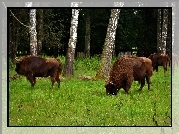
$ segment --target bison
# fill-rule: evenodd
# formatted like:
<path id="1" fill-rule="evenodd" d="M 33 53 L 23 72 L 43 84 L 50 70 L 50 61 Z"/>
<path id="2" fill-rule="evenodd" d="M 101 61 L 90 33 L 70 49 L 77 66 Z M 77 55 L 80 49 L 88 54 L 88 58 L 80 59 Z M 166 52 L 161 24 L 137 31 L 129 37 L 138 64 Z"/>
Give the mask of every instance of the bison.
<path id="1" fill-rule="evenodd" d="M 32 86 L 33 88 L 36 83 L 36 77 L 46 77 L 50 76 L 51 77 L 52 87 L 52 89 L 54 84 L 57 80 L 58 86 L 59 89 L 60 85 L 60 80 L 59 75 L 61 74 L 62 70 L 62 63 L 61 61 L 54 58 L 44 58 L 37 56 L 24 56 L 18 60 L 16 60 L 16 66 L 15 70 L 19 75 L 23 75 L 26 76 L 27 80 L 29 80 L 31 84 L 31 88 Z"/>
<path id="2" fill-rule="evenodd" d="M 153 54 L 151 54 L 148 58 L 152 60 L 152 62 L 153 70 L 157 70 L 155 71 L 158 72 L 158 66 L 163 66 L 164 70 L 164 75 L 166 75 L 167 67 L 168 63 L 169 65 L 170 60 L 169 56 L 167 54 L 155 53 Z"/>
<path id="3" fill-rule="evenodd" d="M 150 90 L 150 78 L 153 74 L 153 72 L 152 61 L 149 59 L 145 57 L 138 57 L 128 56 L 124 56 L 120 58 L 114 63 L 114 64 L 110 72 L 109 80 L 105 83 L 106 93 L 107 94 L 117 95 L 117 93 L 121 87 L 122 88 L 124 89 L 127 94 L 133 82 L 134 81 L 138 81 L 141 85 L 139 89 L 141 91 L 145 84 L 145 78 L 146 78 L 148 85 L 148 90 Z"/>

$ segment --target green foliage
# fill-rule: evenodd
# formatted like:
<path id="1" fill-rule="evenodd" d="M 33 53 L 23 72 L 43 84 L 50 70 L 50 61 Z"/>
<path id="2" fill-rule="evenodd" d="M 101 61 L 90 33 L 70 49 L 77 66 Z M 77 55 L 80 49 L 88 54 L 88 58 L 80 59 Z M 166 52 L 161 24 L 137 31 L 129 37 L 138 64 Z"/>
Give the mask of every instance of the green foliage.
<path id="1" fill-rule="evenodd" d="M 147 49 L 148 50 L 152 51 L 156 50 L 157 40 L 157 16 L 156 9 L 127 9 L 125 8 L 121 10 L 119 18 L 117 31 L 116 35 L 115 46 L 116 52 L 121 51 L 129 51 L 132 47 L 136 47 L 143 51 Z M 60 8 L 62 9 L 43 9 L 43 34 L 44 38 L 42 44 L 43 44 L 42 48 L 42 52 L 47 55 L 54 55 L 58 52 L 58 55 L 65 55 L 68 45 L 70 35 L 71 17 L 71 9 Z M 105 39 L 111 11 L 110 9 L 98 8 L 93 8 L 90 12 L 90 31 L 91 55 L 101 54 Z M 9 18 L 10 18 L 8 24 L 12 25 L 12 42 L 17 45 L 17 51 L 23 54 L 29 54 L 29 29 L 20 24 L 11 14 L 8 14 Z M 76 52 L 83 52 L 85 44 L 86 19 L 86 9 L 82 9 L 79 14 L 78 33 L 77 39 Z M 27 25 L 29 24 L 29 17 L 27 9 L 14 9 L 12 10 L 15 14 L 20 20 L 24 20 L 23 23 Z M 37 27 L 38 25 L 39 11 L 37 9 Z M 39 33 L 37 28 L 37 34 Z"/>
<path id="2" fill-rule="evenodd" d="M 11 69 L 15 68 L 15 65 L 13 64 L 11 59 L 9 57 L 9 68 Z"/>
<path id="3" fill-rule="evenodd" d="M 75 70 L 79 70 L 84 69 L 87 71 L 96 71 L 98 68 L 99 61 L 101 57 L 99 56 L 93 56 L 95 57 L 87 58 L 77 58 L 75 61 L 75 65 L 74 63 L 75 69 Z"/>
<path id="4" fill-rule="evenodd" d="M 122 88 L 116 96 L 106 95 L 104 86 L 105 82 L 104 80 L 92 81 L 93 80 L 87 81 L 79 79 L 76 76 L 83 75 L 87 75 L 94 76 L 97 68 L 100 56 L 95 57 L 75 60 L 75 78 L 66 78 L 62 80 L 60 89 L 57 88 L 57 83 L 55 83 L 54 88 L 50 90 L 51 83 L 49 78 L 43 78 L 37 79 L 37 82 L 33 90 L 30 86 L 30 84 L 25 77 L 9 82 L 9 120 L 10 126 L 171 126 L 171 92 L 170 88 L 171 82 L 169 70 L 167 74 L 165 78 L 161 66 L 158 73 L 155 72 L 151 79 L 151 91 L 147 91 L 147 84 L 140 93 L 138 90 L 139 86 L 138 82 L 134 82 L 127 96 Z M 59 57 L 64 62 L 66 57 Z M 14 73 L 12 69 L 10 75 Z M 111 62 L 114 63 L 115 59 Z"/>

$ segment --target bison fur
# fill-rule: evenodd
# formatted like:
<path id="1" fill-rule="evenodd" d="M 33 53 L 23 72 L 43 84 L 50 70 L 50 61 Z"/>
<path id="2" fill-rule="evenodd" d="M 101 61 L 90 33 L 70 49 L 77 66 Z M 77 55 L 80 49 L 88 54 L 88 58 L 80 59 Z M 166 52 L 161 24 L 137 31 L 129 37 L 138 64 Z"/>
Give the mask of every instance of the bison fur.
<path id="1" fill-rule="evenodd" d="M 150 78 L 153 74 L 153 71 L 152 62 L 150 59 L 143 57 L 126 56 L 122 56 L 124 57 L 119 58 L 114 64 L 110 72 L 109 80 L 105 83 L 106 93 L 107 94 L 109 94 L 116 95 L 120 88 L 123 88 L 127 94 L 131 86 L 133 81 L 138 81 L 141 85 L 139 89 L 141 91 L 145 84 L 145 79 L 146 79 L 148 86 L 148 90 L 150 90 Z"/>
<path id="2" fill-rule="evenodd" d="M 155 71 L 158 72 L 158 66 L 163 66 L 164 71 L 164 75 L 166 75 L 167 67 L 170 61 L 170 59 L 168 55 L 169 54 L 155 53 L 153 54 L 151 54 L 148 58 L 152 60 L 152 62 L 153 70 L 157 70 Z"/>
<path id="3" fill-rule="evenodd" d="M 15 71 L 19 74 L 24 76 L 30 81 L 31 85 L 33 88 L 36 83 L 36 77 L 46 77 L 50 76 L 52 84 L 52 89 L 55 82 L 59 83 L 58 84 L 58 87 L 60 87 L 60 80 L 59 75 L 61 74 L 62 70 L 62 63 L 61 61 L 54 58 L 44 58 L 37 56 L 23 56 L 23 57 L 18 60 L 17 59 Z"/>

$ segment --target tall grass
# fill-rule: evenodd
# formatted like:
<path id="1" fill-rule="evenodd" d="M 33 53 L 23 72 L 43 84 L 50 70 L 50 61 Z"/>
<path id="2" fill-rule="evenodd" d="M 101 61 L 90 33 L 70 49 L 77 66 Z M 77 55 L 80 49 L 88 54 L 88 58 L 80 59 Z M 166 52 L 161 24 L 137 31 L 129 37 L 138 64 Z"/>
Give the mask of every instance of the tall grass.
<path id="1" fill-rule="evenodd" d="M 9 125 L 12 126 L 170 126 L 171 124 L 171 80 L 169 70 L 165 78 L 163 72 L 163 68 L 160 67 L 158 73 L 155 72 L 151 79 L 152 82 L 151 87 L 151 91 L 147 91 L 147 84 L 140 93 L 138 90 L 139 87 L 138 82 L 134 82 L 127 96 L 122 88 L 116 96 L 108 96 L 106 95 L 104 86 L 105 82 L 104 80 L 93 81 L 82 80 L 77 78 L 78 75 L 86 75 L 95 76 L 99 63 L 99 57 L 91 57 L 93 58 L 76 59 L 74 64 L 75 72 L 75 76 L 72 78 L 66 78 L 62 80 L 60 89 L 58 89 L 56 83 L 52 90 L 50 89 L 51 83 L 49 78 L 38 79 L 34 88 L 30 88 L 30 83 L 23 77 L 9 82 Z M 13 64 L 9 71 L 11 76 L 15 74 Z M 64 63 L 65 59 L 64 57 L 59 57 Z"/>

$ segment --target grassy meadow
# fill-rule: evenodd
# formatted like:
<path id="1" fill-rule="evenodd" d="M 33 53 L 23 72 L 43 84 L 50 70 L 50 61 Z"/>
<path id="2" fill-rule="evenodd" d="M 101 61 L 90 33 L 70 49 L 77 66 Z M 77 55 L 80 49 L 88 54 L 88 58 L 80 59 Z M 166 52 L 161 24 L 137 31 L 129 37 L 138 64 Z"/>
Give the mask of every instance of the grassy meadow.
<path id="1" fill-rule="evenodd" d="M 31 88 L 30 83 L 24 76 L 9 82 L 9 125 L 12 126 L 171 126 L 171 86 L 170 67 L 166 77 L 164 77 L 163 69 L 161 66 L 158 73 L 154 72 L 154 74 L 151 78 L 151 91 L 147 91 L 147 83 L 141 92 L 138 91 L 139 86 L 138 82 L 134 82 L 127 96 L 122 88 L 115 97 L 111 95 L 107 96 L 104 88 L 105 80 L 99 80 L 95 81 L 91 80 L 83 80 L 78 78 L 79 75 L 95 76 L 99 63 L 100 58 L 96 56 L 90 59 L 87 58 L 83 59 L 76 59 L 74 64 L 75 74 L 74 78 L 62 78 L 60 90 L 55 82 L 54 88 L 51 91 L 51 82 L 49 78 L 43 78 L 37 79 L 37 82 L 34 88 Z M 14 70 L 15 67 L 10 62 L 9 67 L 9 75 L 12 76 L 17 73 Z M 59 57 L 63 62 L 64 65 L 65 58 L 63 57 Z M 115 59 L 113 59 L 114 64 Z"/>

